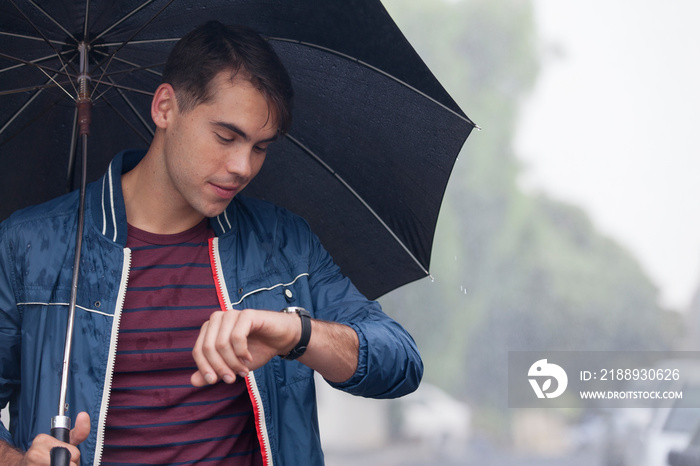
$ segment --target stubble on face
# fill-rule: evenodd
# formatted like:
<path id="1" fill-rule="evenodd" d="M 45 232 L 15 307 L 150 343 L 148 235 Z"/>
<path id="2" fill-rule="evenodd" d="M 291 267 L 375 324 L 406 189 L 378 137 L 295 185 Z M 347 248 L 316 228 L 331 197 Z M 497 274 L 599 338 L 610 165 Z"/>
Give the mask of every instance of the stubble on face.
<path id="1" fill-rule="evenodd" d="M 177 224 L 194 226 L 205 217 L 214 217 L 222 213 L 234 198 L 257 174 L 262 166 L 267 148 L 277 137 L 276 119 L 272 118 L 266 98 L 250 82 L 238 77 L 231 79 L 230 74 L 223 72 L 212 80 L 212 99 L 208 102 L 199 104 L 186 112 L 179 112 L 176 103 L 168 118 L 167 124 L 154 140 L 156 163 L 150 165 L 151 199 L 156 207 L 156 214 L 163 218 L 163 224 L 169 221 Z"/>

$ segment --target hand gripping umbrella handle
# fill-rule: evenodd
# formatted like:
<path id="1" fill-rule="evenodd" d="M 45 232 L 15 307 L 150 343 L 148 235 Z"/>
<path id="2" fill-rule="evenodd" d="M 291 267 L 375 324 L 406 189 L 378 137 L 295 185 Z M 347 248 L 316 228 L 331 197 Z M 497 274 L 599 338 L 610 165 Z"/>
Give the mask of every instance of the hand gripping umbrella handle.
<path id="1" fill-rule="evenodd" d="M 51 435 L 60 441 L 65 443 L 69 443 L 70 437 L 70 428 L 71 420 L 66 416 L 55 416 L 52 420 Z M 69 466 L 70 462 L 70 453 L 68 449 L 64 447 L 55 447 L 50 450 L 51 466 Z"/>

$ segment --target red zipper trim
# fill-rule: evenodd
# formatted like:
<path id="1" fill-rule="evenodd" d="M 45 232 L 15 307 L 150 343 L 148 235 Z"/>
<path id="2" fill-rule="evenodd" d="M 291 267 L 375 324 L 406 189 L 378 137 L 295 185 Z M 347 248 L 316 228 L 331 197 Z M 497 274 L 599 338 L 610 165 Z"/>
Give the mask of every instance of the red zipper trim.
<path id="1" fill-rule="evenodd" d="M 216 287 L 217 295 L 220 305 L 221 311 L 226 311 L 228 310 L 225 297 L 223 288 L 223 284 L 220 278 L 221 274 L 219 267 L 219 263 L 216 257 L 215 252 L 215 248 L 214 244 L 215 238 L 209 238 L 209 250 L 210 262 Z"/>
<path id="2" fill-rule="evenodd" d="M 254 412 L 256 427 L 256 431 L 261 450 L 263 461 L 263 465 L 270 466 L 272 465 L 272 461 L 269 455 L 267 446 L 269 441 L 267 443 L 264 435 L 262 426 L 263 422 L 262 418 L 263 414 L 260 408 L 261 401 L 258 400 L 256 396 L 256 391 L 252 385 L 251 378 L 254 374 L 250 373 L 245 379 L 246 384 Z"/>
<path id="3" fill-rule="evenodd" d="M 257 434 L 264 466 L 271 466 L 272 462 L 267 445 L 269 444 L 269 440 L 267 441 L 262 427 L 264 423 L 263 414 L 261 407 L 261 403 L 258 399 L 259 394 L 257 392 L 251 381 L 252 373 L 245 379 L 248 394 L 253 408 Z M 229 310 L 225 293 L 224 292 L 223 274 L 220 268 L 220 263 L 215 252 L 215 238 L 209 238 L 209 250 L 210 262 L 216 286 L 217 294 L 221 309 L 225 311 Z"/>

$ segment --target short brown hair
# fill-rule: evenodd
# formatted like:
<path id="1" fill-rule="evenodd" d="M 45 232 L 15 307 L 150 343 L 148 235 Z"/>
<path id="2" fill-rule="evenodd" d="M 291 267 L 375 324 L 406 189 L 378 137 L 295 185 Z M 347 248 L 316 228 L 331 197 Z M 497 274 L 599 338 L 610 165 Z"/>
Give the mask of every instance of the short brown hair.
<path id="1" fill-rule="evenodd" d="M 209 102 L 213 98 L 210 83 L 219 72 L 230 70 L 234 76 L 239 75 L 249 82 L 261 92 L 268 102 L 273 117 L 277 119 L 278 132 L 285 135 L 291 124 L 293 90 L 289 76 L 283 64 L 268 42 L 252 29 L 237 25 L 227 26 L 217 21 L 209 21 L 184 36 L 177 43 L 169 55 L 162 78 L 163 83 L 170 83 L 175 91 L 178 105 L 182 111 L 187 112 L 199 104 Z"/>

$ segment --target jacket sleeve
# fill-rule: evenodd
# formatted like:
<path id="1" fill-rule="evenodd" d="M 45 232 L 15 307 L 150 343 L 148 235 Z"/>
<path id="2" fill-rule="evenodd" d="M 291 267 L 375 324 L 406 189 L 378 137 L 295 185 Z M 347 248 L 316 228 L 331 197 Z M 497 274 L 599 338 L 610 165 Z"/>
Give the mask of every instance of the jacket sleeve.
<path id="1" fill-rule="evenodd" d="M 344 276 L 316 236 L 310 233 L 310 284 L 314 306 L 315 318 L 337 322 L 350 326 L 357 332 L 359 339 L 359 352 L 358 367 L 355 374 L 344 383 L 329 383 L 334 387 L 352 394 L 372 398 L 396 398 L 412 392 L 418 387 L 423 373 L 423 364 L 417 347 L 413 339 L 403 327 L 384 313 L 378 302 L 369 300 L 357 290 L 348 278 Z"/>
<path id="2" fill-rule="evenodd" d="M 20 320 L 13 288 L 13 275 L 9 258 L 11 246 L 5 226 L 0 227 L 0 367 L 0 408 L 5 408 L 19 390 L 20 352 L 21 341 L 20 330 Z M 0 422 L 0 439 L 12 444 L 12 438 L 6 427 Z"/>

